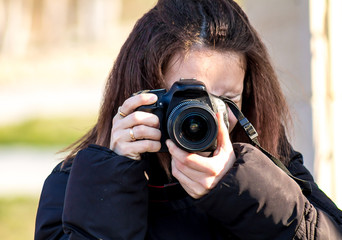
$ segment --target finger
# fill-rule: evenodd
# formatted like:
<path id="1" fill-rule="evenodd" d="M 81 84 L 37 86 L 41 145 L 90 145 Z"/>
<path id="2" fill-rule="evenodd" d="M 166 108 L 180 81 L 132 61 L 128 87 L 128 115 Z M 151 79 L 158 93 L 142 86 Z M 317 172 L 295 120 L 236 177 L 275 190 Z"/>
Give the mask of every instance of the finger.
<path id="1" fill-rule="evenodd" d="M 228 151 L 229 146 L 231 146 L 231 144 L 229 136 L 229 132 L 224 121 L 224 118 L 222 113 L 217 113 L 218 124 L 219 130 L 218 128 L 217 143 L 217 148 L 214 153 L 214 157 L 216 155 L 222 150 Z"/>
<path id="2" fill-rule="evenodd" d="M 157 97 L 155 94 L 149 93 L 144 93 L 136 95 L 135 95 L 127 99 L 122 105 L 120 110 L 127 115 L 128 115 L 135 111 L 135 109 L 143 105 L 149 105 L 154 103 L 157 101 Z"/>
<path id="3" fill-rule="evenodd" d="M 132 129 L 134 137 L 138 140 L 142 139 L 146 139 L 159 141 L 161 137 L 161 132 L 160 130 L 156 128 L 143 125 L 137 125 L 139 126 L 134 126 Z"/>
<path id="4" fill-rule="evenodd" d="M 175 158 L 180 161 L 185 165 L 197 171 L 198 171 L 210 174 L 216 174 L 209 167 L 211 159 L 209 158 L 203 157 L 197 154 L 193 153 L 189 153 L 179 148 L 169 139 L 165 142 L 168 148 L 169 153 L 171 154 L 173 158 Z"/>
<path id="5" fill-rule="evenodd" d="M 179 171 L 187 177 L 193 181 L 200 184 L 203 188 L 208 190 L 212 189 L 215 185 L 215 176 L 213 175 L 198 171 L 188 167 L 188 166 L 183 164 L 182 162 L 177 160 L 178 159 L 173 158 L 174 165 L 177 169 Z"/>
<path id="6" fill-rule="evenodd" d="M 226 126 L 224 122 L 223 114 L 219 112 L 218 116 L 219 130 L 217 139 L 218 143 L 218 146 L 213 155 L 213 160 L 216 161 L 220 161 L 220 159 L 227 159 L 227 161 L 223 161 L 224 165 L 224 166 L 221 173 L 222 174 L 226 173 L 233 165 L 236 160 L 235 154 L 229 137 L 229 133 Z"/>
<path id="7" fill-rule="evenodd" d="M 128 142 L 124 142 L 120 144 L 117 144 L 115 149 L 114 152 L 122 156 L 128 156 L 140 154 L 146 152 L 157 152 L 159 151 L 161 147 L 161 143 L 159 141 L 145 140 L 139 140 L 141 141 Z"/>
<path id="8" fill-rule="evenodd" d="M 206 194 L 208 191 L 204 189 L 201 185 L 196 182 L 193 181 L 185 175 L 179 170 L 175 164 L 174 160 L 171 161 L 172 174 L 180 183 L 186 192 L 192 197 L 196 199 L 197 199 Z"/>
<path id="9" fill-rule="evenodd" d="M 159 128 L 159 118 L 154 114 L 146 112 L 138 111 L 137 111 L 130 114 L 129 115 L 123 119 L 118 119 L 113 118 L 113 129 L 114 131 L 118 129 L 127 129 L 137 125 L 145 125 L 150 127 Z"/>
<path id="10" fill-rule="evenodd" d="M 152 104 L 157 101 L 157 97 L 155 94 L 149 93 L 145 93 L 141 94 L 135 95 L 129 98 L 124 101 L 123 105 L 118 108 L 117 113 L 113 118 L 113 125 L 116 120 L 121 120 L 133 112 L 134 112 L 137 107 L 144 105 L 148 105 Z"/>
<path id="11" fill-rule="evenodd" d="M 160 150 L 161 146 L 161 145 L 160 141 L 146 140 L 139 140 L 141 141 L 136 141 L 132 146 L 132 148 L 136 149 L 139 153 L 150 152 L 158 152 Z"/>

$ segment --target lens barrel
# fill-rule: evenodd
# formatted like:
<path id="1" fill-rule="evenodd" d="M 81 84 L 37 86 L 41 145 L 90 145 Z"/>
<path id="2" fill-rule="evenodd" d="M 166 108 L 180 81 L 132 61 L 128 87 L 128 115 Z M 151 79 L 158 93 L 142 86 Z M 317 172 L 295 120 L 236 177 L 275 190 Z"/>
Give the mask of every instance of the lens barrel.
<path id="1" fill-rule="evenodd" d="M 171 140 L 175 142 L 178 146 L 189 152 L 197 152 L 204 151 L 210 147 L 215 143 L 217 135 L 218 130 L 218 126 L 215 113 L 213 111 L 207 104 L 197 100 L 188 100 L 182 102 L 173 109 L 169 115 L 167 122 L 167 130 Z"/>

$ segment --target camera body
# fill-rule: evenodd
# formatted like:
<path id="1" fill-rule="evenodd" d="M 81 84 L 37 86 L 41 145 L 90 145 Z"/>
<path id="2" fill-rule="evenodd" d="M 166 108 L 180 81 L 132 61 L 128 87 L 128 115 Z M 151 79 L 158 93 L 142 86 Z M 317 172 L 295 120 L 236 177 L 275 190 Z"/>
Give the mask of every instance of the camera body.
<path id="1" fill-rule="evenodd" d="M 165 144 L 166 139 L 170 138 L 178 147 L 188 152 L 197 152 L 212 151 L 216 149 L 217 145 L 218 121 L 217 123 L 216 112 L 222 112 L 227 129 L 229 125 L 228 118 L 228 111 L 224 102 L 219 98 L 207 92 L 204 83 L 194 79 L 181 79 L 172 85 L 169 91 L 165 89 L 145 90 L 141 91 L 135 94 L 148 93 L 152 93 L 157 95 L 158 99 L 154 104 L 140 106 L 137 110 L 152 113 L 159 117 L 160 125 L 160 129 L 162 134 L 161 139 L 162 146 L 159 152 L 168 152 L 167 148 Z"/>

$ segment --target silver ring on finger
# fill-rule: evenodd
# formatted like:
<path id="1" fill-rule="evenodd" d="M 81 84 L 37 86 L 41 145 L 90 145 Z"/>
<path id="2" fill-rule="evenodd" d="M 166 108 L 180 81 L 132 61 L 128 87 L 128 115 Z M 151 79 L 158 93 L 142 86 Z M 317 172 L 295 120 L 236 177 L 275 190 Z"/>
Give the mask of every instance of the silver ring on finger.
<path id="1" fill-rule="evenodd" d="M 136 141 L 136 137 L 135 139 L 133 128 L 130 128 L 129 131 L 130 137 L 132 141 Z"/>

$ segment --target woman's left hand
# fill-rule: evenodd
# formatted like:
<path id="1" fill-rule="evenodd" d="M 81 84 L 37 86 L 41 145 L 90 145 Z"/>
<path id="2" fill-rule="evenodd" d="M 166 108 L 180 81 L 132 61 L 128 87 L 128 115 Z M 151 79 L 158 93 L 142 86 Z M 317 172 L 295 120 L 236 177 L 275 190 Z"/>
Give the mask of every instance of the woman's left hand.
<path id="1" fill-rule="evenodd" d="M 172 157 L 171 163 L 173 176 L 177 179 L 188 194 L 195 199 L 199 199 L 216 186 L 219 181 L 228 171 L 232 166 L 236 159 L 229 136 L 229 133 L 224 122 L 222 113 L 217 114 L 219 126 L 217 141 L 217 148 L 212 157 L 205 157 L 195 153 L 189 153 L 177 147 L 171 140 L 167 140 L 166 142 L 169 151 Z"/>

